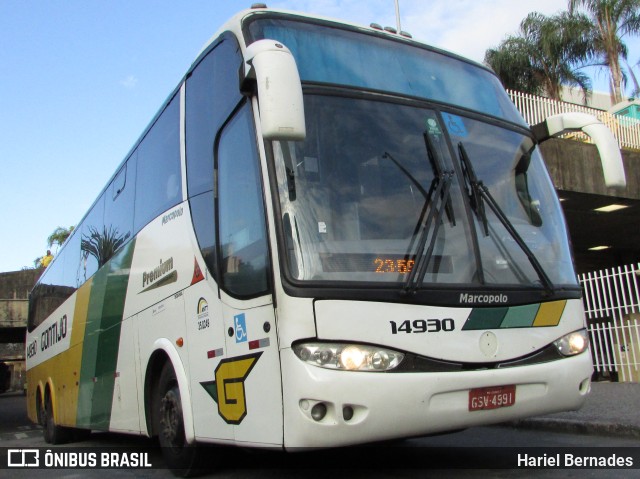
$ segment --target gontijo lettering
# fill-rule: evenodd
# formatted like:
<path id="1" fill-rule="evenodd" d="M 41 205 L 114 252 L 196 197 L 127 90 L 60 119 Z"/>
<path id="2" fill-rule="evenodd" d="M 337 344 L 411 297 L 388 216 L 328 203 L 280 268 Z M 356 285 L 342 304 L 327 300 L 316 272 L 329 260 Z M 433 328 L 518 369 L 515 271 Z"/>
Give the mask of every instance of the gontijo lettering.
<path id="1" fill-rule="evenodd" d="M 67 336 L 67 315 L 65 314 L 59 321 L 54 323 L 44 331 L 41 335 L 40 350 L 43 351 L 56 344 Z"/>

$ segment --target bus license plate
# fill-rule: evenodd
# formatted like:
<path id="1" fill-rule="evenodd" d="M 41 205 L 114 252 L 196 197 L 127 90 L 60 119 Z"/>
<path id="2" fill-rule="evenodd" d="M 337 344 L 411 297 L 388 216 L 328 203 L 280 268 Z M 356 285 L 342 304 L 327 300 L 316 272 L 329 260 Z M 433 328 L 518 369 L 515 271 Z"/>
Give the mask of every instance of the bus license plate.
<path id="1" fill-rule="evenodd" d="M 504 386 L 498 386 L 473 389 L 469 391 L 469 411 L 473 411 L 494 409 L 511 406 L 515 403 L 516 389 L 516 385 L 506 385 Z"/>

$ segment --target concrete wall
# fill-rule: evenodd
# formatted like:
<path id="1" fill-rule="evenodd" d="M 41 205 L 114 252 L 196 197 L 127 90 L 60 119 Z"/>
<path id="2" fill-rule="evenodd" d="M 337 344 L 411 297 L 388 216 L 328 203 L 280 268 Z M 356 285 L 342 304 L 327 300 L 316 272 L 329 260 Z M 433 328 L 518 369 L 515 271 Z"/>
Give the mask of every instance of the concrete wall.
<path id="1" fill-rule="evenodd" d="M 28 299 L 29 293 L 42 272 L 42 270 L 33 269 L 13 272 L 0 273 L 0 328 L 8 328 L 25 327 L 27 322 L 28 306 Z"/>
<path id="2" fill-rule="evenodd" d="M 640 199 L 640 152 L 631 150 L 623 150 L 623 159 L 627 181 L 627 187 L 619 190 L 605 187 L 601 163 L 596 146 L 579 141 L 560 139 L 551 139 L 541 144 L 541 150 L 555 186 L 560 190 L 632 199 L 636 200 Z"/>
<path id="3" fill-rule="evenodd" d="M 0 299 L 28 299 L 28 296 L 35 283 L 42 273 L 44 271 L 40 269 L 29 269 L 27 270 L 0 273 Z"/>
<path id="4" fill-rule="evenodd" d="M 0 299 L 0 328 L 6 328 L 25 327 L 27 322 L 28 312 L 28 300 L 24 299 L 18 299 L 12 300 Z"/>
<path id="5" fill-rule="evenodd" d="M 8 339 L 16 335 L 15 331 L 22 331 L 21 335 L 23 338 L 27 322 L 28 306 L 28 297 L 30 292 L 43 270 L 33 269 L 20 271 L 0 273 L 0 360 L 4 360 L 11 373 L 11 380 L 10 389 L 19 391 L 23 389 L 25 377 L 24 348 L 24 341 L 17 343 L 8 342 L 16 339 Z"/>

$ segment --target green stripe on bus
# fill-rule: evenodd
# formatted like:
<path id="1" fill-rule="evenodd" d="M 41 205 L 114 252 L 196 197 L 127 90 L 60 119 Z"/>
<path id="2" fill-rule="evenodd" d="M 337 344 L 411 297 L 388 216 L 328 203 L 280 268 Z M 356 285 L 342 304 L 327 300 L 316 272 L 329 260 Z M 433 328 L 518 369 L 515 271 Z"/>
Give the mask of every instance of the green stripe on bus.
<path id="1" fill-rule="evenodd" d="M 80 374 L 80 384 L 78 401 L 77 426 L 101 430 L 108 430 L 111 416 L 111 410 L 121 328 L 130 268 L 135 244 L 135 238 L 118 253 L 94 275 L 88 310 Z"/>
<path id="2" fill-rule="evenodd" d="M 532 326 L 537 313 L 540 308 L 540 304 L 534 304 L 530 305 L 518 306 L 509 308 L 509 310 L 500 328 L 509 328 L 530 327 Z"/>
<path id="3" fill-rule="evenodd" d="M 555 302 L 508 307 L 486 308 L 477 308 L 472 310 L 467 319 L 462 329 L 467 330 L 501 329 L 531 327 L 556 326 L 558 325 L 567 302 L 566 300 L 555 301 Z"/>
<path id="4" fill-rule="evenodd" d="M 503 320 L 509 311 L 509 307 L 502 307 L 500 308 L 481 308 L 473 309 L 466 322 L 462 330 L 496 329 L 499 328 Z"/>

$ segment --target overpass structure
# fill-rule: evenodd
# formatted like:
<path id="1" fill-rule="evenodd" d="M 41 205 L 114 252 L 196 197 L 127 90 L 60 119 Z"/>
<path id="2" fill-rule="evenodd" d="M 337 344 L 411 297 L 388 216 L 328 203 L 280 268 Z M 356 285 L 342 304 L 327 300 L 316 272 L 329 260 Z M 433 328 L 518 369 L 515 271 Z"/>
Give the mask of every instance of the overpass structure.
<path id="1" fill-rule="evenodd" d="M 580 141 L 561 139 L 553 139 L 542 144 L 541 149 L 564 211 L 574 252 L 574 259 L 578 275 L 623 265 L 638 263 L 640 259 L 640 150 L 622 149 L 627 185 L 624 189 L 607 188 L 604 184 L 602 169 L 595 146 Z"/>
<path id="2" fill-rule="evenodd" d="M 29 293 L 42 271 L 34 269 L 20 271 L 0 273 L 0 377 L 0 393 L 10 388 L 18 391 L 23 388 L 25 374 L 24 355 L 24 348 L 28 311 L 28 297 Z"/>
<path id="3" fill-rule="evenodd" d="M 0 273 L 0 345 L 9 343 L 24 342 L 27 321 L 28 309 L 28 299 L 29 293 L 40 275 L 42 271 L 37 269 L 30 269 L 21 271 Z M 2 354 L 3 348 L 0 347 L 0 360 L 3 359 Z"/>
<path id="4" fill-rule="evenodd" d="M 23 342 L 25 337 L 25 329 L 27 321 L 28 307 L 28 299 L 0 299 L 0 344 Z M 0 360 L 4 359 L 0 354 Z"/>

